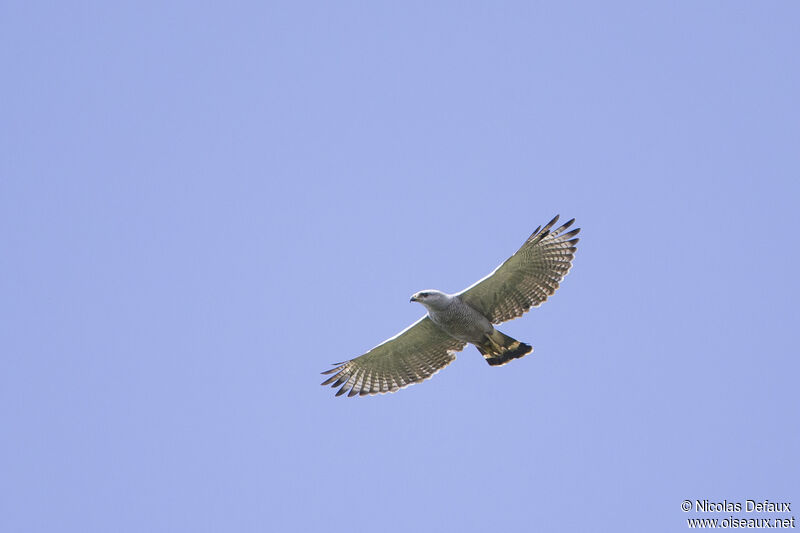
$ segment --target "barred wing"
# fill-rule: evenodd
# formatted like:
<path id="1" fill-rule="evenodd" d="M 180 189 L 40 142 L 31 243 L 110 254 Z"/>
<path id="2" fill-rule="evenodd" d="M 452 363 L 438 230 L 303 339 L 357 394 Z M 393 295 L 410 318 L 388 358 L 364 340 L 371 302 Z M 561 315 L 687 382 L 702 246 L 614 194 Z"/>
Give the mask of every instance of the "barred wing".
<path id="1" fill-rule="evenodd" d="M 570 270 L 576 249 L 578 229 L 563 233 L 573 224 L 575 219 L 570 220 L 555 230 L 551 230 L 559 218 L 558 214 L 543 228 L 537 228 L 517 252 L 497 268 L 489 275 L 458 294 L 462 300 L 486 316 L 494 325 L 519 317 L 532 307 L 537 307 L 556 291 L 564 277 Z"/>
<path id="2" fill-rule="evenodd" d="M 467 344 L 449 336 L 429 319 L 426 315 L 403 331 L 359 357 L 336 365 L 333 369 L 321 373 L 334 374 L 321 385 L 341 386 L 335 396 L 347 393 L 351 397 L 357 394 L 362 396 L 396 391 L 409 385 L 429 378 L 454 360 L 456 352 L 460 351 Z"/>

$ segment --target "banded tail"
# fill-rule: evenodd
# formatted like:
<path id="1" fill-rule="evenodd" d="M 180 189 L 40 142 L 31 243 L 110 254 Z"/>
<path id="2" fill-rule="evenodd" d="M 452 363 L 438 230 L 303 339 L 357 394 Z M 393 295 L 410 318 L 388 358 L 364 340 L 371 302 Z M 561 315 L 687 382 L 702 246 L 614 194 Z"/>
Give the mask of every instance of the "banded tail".
<path id="1" fill-rule="evenodd" d="M 484 342 L 480 344 L 475 344 L 477 348 L 489 365 L 496 366 L 502 365 L 507 363 L 513 359 L 520 358 L 534 350 L 531 346 L 516 340 L 508 336 L 497 330 L 493 330 L 490 334 L 485 337 Z"/>

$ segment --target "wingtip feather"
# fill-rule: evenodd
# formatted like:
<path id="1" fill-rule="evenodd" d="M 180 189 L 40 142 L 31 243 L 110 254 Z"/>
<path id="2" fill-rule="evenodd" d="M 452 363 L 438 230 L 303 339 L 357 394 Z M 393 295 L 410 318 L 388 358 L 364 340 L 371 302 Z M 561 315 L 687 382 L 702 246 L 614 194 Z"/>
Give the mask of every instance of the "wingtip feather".
<path id="1" fill-rule="evenodd" d="M 552 220 L 545 225 L 545 229 L 549 229 L 551 227 L 559 220 L 560 216 L 559 214 L 556 214 Z"/>
<path id="2" fill-rule="evenodd" d="M 335 380 L 336 380 L 338 376 L 336 375 L 333 376 L 327 379 L 320 384 L 323 386 L 325 386 L 331 383 Z"/>

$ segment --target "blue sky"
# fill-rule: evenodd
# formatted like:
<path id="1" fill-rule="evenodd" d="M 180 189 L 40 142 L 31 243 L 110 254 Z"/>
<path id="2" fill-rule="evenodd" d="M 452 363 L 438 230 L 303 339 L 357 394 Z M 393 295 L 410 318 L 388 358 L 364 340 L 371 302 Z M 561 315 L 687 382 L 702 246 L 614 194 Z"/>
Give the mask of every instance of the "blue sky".
<path id="1" fill-rule="evenodd" d="M 800 144 L 800 9 L 795 2 L 557 3 L 268 3 L 70 3 L 4 2 L 0 8 L 0 275 L 0 529 L 11 532 L 340 531 L 679 531 L 686 528 L 683 499 L 789 501 L 800 507 L 797 329 Z M 407 298 L 425 287 L 456 292 L 488 273 L 555 213 L 577 218 L 582 238 L 573 270 L 550 302 L 500 329 L 536 347 L 534 354 L 500 368 L 490 368 L 471 346 L 431 381 L 382 397 L 342 399 L 318 384 L 329 364 L 359 355 L 417 319 L 424 310 Z"/>

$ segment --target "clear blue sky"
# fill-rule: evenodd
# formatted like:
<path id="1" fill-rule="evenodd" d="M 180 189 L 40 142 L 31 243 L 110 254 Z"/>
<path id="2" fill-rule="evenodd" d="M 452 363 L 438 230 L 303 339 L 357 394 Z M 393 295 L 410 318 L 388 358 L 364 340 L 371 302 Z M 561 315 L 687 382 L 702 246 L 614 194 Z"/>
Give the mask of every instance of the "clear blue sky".
<path id="1" fill-rule="evenodd" d="M 0 401 L 0 530 L 5 532 L 348 531 L 684 531 L 683 499 L 791 501 L 800 508 L 797 318 L 800 149 L 800 8 L 796 2 L 542 3 L 322 2 L 178 3 L 4 2 L 0 6 Z M 385 396 L 342 400 L 318 384 L 329 364 L 359 355 L 422 316 L 408 296 L 426 287 L 456 292 L 488 273 L 555 213 L 578 218 L 582 239 L 573 270 L 551 301 L 501 329 L 535 347 L 534 354 L 501 368 L 490 368 L 471 346 L 431 381 Z"/>

